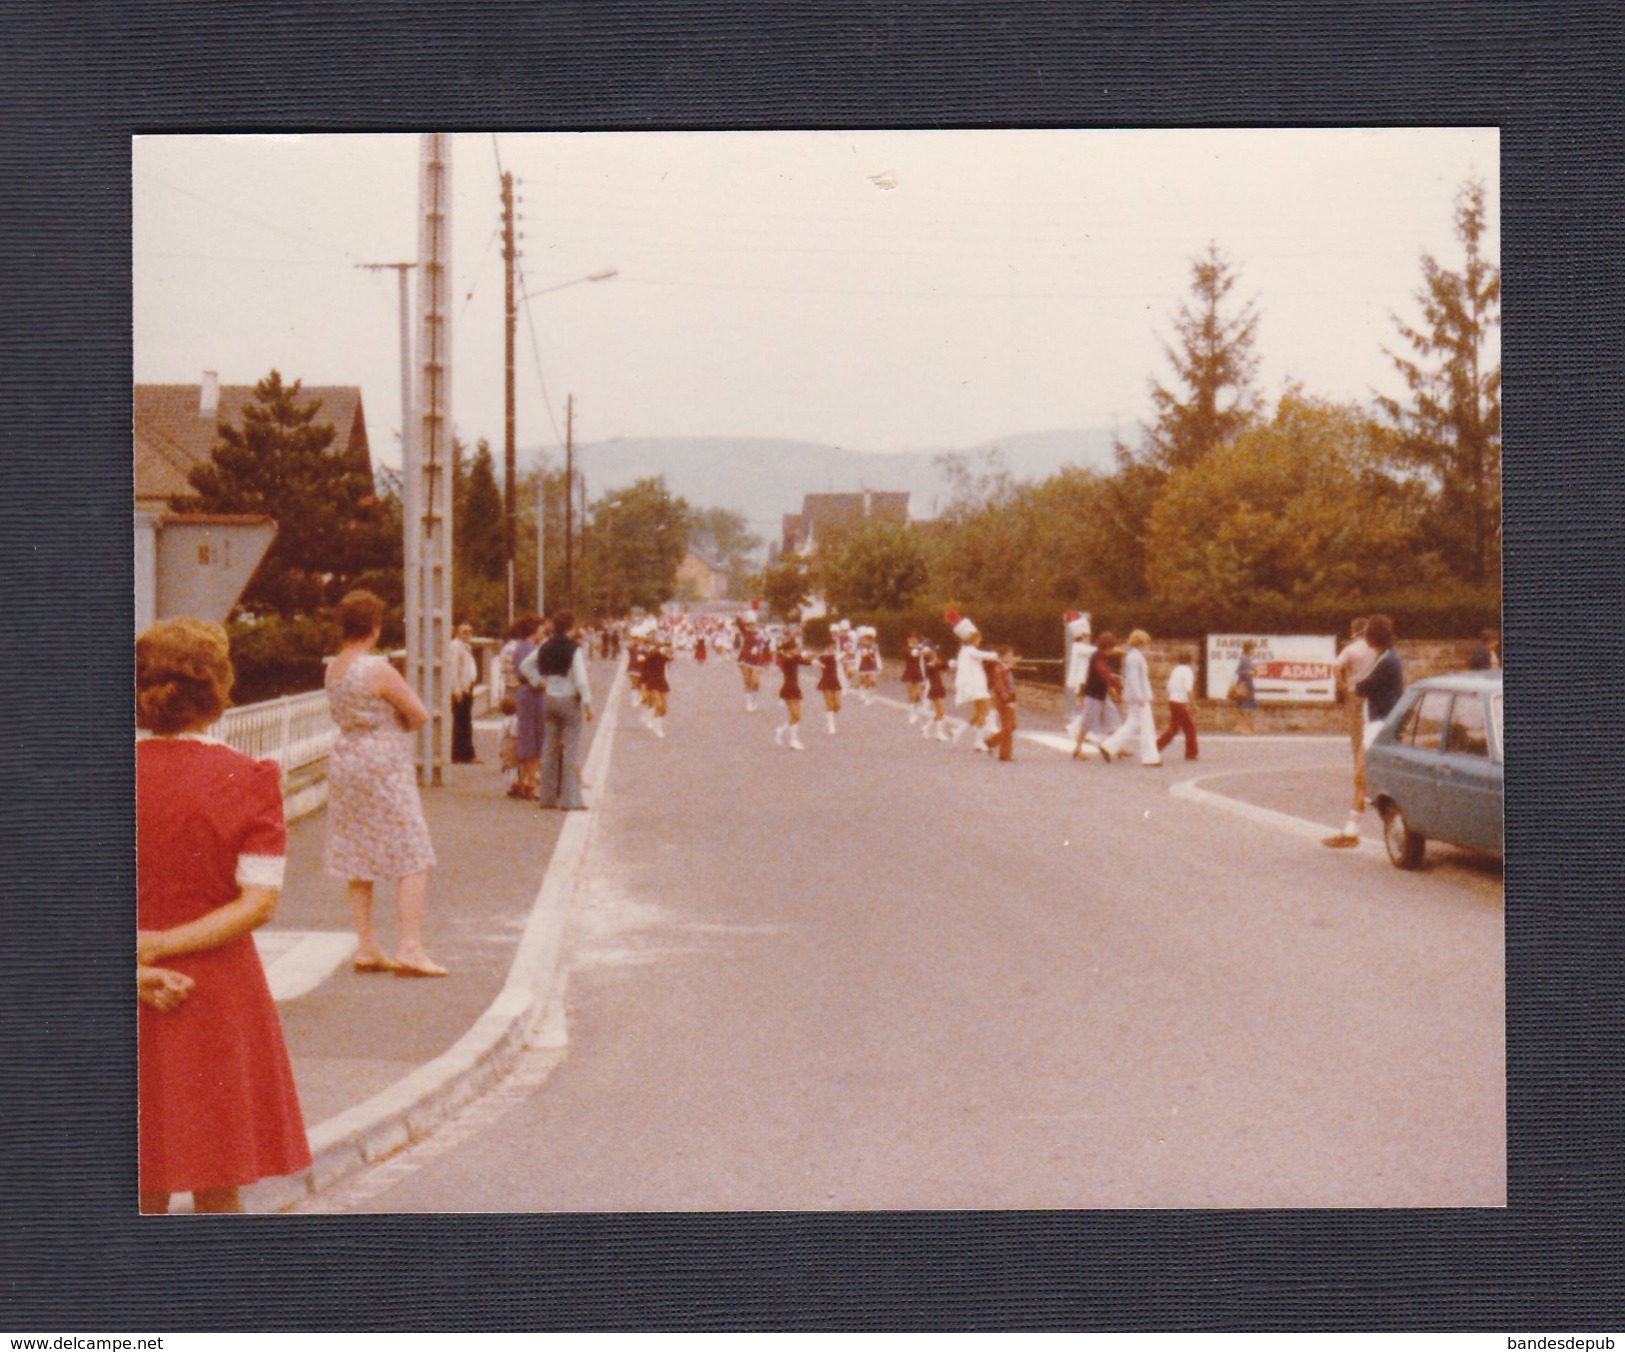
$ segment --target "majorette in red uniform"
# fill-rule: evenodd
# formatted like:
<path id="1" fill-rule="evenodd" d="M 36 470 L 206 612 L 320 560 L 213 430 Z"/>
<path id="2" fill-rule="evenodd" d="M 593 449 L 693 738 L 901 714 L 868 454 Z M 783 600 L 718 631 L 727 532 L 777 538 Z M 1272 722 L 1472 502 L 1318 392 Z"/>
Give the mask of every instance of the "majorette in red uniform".
<path id="1" fill-rule="evenodd" d="M 817 687 L 823 696 L 826 707 L 827 732 L 833 736 L 837 731 L 837 716 L 840 712 L 841 698 L 844 682 L 839 650 L 833 643 L 815 659 L 821 670 Z"/>
<path id="2" fill-rule="evenodd" d="M 799 728 L 802 693 L 799 682 L 799 667 L 813 665 L 813 659 L 799 649 L 799 645 L 793 637 L 786 637 L 781 643 L 774 660 L 783 675 L 779 697 L 785 704 L 786 722 L 775 729 L 774 738 L 777 745 L 785 745 L 787 738 L 790 748 L 798 751 L 806 749 L 799 739 Z"/>
<path id="3" fill-rule="evenodd" d="M 881 665 L 876 629 L 864 625 L 856 631 L 857 643 L 857 681 L 860 697 L 866 706 L 872 704 L 873 692 L 876 688 Z"/>
<path id="4" fill-rule="evenodd" d="M 751 609 L 741 613 L 736 619 L 739 641 L 737 660 L 744 684 L 746 712 L 756 712 L 756 696 L 759 690 L 761 672 L 772 665 L 773 657 L 768 644 L 757 628 L 757 604 L 753 602 Z"/>

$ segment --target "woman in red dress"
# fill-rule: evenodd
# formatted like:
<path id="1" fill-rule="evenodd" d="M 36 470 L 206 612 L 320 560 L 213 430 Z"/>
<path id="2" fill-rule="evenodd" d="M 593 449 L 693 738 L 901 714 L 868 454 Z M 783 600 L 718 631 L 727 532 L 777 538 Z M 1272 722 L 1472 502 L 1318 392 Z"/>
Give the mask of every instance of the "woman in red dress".
<path id="1" fill-rule="evenodd" d="M 160 621 L 136 641 L 136 725 L 148 734 L 136 747 L 138 882 L 138 964 L 177 972 L 192 982 L 177 1004 L 143 999 L 139 1009 L 139 1193 L 143 1213 L 166 1212 L 172 1193 L 191 1192 L 197 1212 L 237 1212 L 241 1185 L 307 1168 L 311 1159 L 282 1030 L 251 932 L 273 916 L 283 878 L 285 839 L 279 772 L 274 762 L 257 762 L 202 734 L 222 713 L 233 678 L 225 632 L 194 618 Z"/>

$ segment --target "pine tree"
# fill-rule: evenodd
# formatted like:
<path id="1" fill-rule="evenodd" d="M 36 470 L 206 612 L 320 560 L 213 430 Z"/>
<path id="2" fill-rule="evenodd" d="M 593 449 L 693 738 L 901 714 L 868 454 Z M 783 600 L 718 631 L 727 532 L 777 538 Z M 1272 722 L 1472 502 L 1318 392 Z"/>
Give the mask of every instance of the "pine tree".
<path id="1" fill-rule="evenodd" d="M 503 501 L 495 476 L 493 458 L 488 442 L 482 437 L 471 460 L 459 457 L 453 535 L 459 569 L 471 577 L 490 582 L 503 582 Z"/>
<path id="2" fill-rule="evenodd" d="M 1384 396 L 1377 401 L 1399 430 L 1405 451 L 1436 487 L 1435 536 L 1456 573 L 1477 585 L 1491 580 L 1498 571 L 1501 458 L 1501 366 L 1488 358 L 1491 334 L 1500 324 L 1500 268 L 1482 255 L 1482 241 L 1486 226 L 1486 197 L 1484 183 L 1474 179 L 1463 186 L 1456 199 L 1455 226 L 1466 256 L 1461 272 L 1450 271 L 1425 252 L 1421 258 L 1425 284 L 1417 294 L 1424 320 L 1419 328 L 1394 319 L 1400 333 L 1414 351 L 1414 358 L 1388 352 L 1411 393 L 1408 406 Z"/>
<path id="3" fill-rule="evenodd" d="M 1163 345 L 1178 382 L 1176 389 L 1152 380 L 1151 397 L 1158 414 L 1155 424 L 1148 429 L 1139 457 L 1167 474 L 1192 467 L 1253 423 L 1259 402 L 1254 385 L 1258 362 L 1254 347 L 1259 316 L 1250 301 L 1229 315 L 1223 308 L 1238 279 L 1235 270 L 1214 242 L 1206 251 L 1192 259 L 1192 299 L 1182 304 L 1175 320 L 1177 343 Z"/>
<path id="4" fill-rule="evenodd" d="M 171 503 L 173 510 L 210 513 L 255 513 L 268 515 L 277 523 L 277 537 L 241 599 L 243 609 L 286 616 L 312 613 L 334 604 L 354 580 L 370 572 L 400 568 L 400 539 L 391 529 L 392 516 L 374 484 L 364 453 L 335 453 L 333 425 L 316 421 L 321 400 L 301 402 L 301 381 L 286 387 L 275 369 L 255 387 L 253 400 L 244 406 L 240 428 L 221 421 L 211 460 L 195 467 L 188 476 L 194 494 L 177 496 Z"/>

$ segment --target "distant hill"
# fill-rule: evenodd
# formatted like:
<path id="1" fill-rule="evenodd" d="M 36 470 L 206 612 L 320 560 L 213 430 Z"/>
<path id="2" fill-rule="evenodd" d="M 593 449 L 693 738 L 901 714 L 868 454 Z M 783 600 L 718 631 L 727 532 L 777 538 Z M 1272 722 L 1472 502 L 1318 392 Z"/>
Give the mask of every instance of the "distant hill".
<path id="1" fill-rule="evenodd" d="M 912 514 L 917 520 L 935 516 L 947 499 L 946 486 L 934 459 L 943 451 L 919 450 L 891 453 L 862 452 L 825 444 L 763 438 L 701 437 L 621 438 L 576 447 L 576 464 L 585 476 L 590 498 L 645 477 L 664 476 L 670 489 L 698 507 L 722 507 L 742 512 L 753 531 L 769 541 L 778 540 L 783 514 L 798 512 L 805 493 L 858 491 L 864 489 L 910 492 Z M 964 450 L 973 456 L 996 445 L 1013 477 L 1039 480 L 1070 464 L 1107 471 L 1112 468 L 1112 431 L 1096 428 L 1020 434 Z M 538 452 L 532 448 L 525 457 L 533 462 Z"/>

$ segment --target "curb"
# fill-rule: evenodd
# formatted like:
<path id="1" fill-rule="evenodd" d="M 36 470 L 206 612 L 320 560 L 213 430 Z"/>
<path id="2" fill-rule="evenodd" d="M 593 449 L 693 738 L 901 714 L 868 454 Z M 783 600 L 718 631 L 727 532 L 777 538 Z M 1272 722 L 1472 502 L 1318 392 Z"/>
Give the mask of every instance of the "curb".
<path id="1" fill-rule="evenodd" d="M 465 1034 L 451 1048 L 371 1098 L 311 1128 L 307 1134 L 314 1162 L 302 1173 L 264 1180 L 244 1190 L 245 1209 L 256 1212 L 287 1211 L 422 1139 L 498 1081 L 526 1050 L 546 1037 L 547 1014 L 554 991 L 568 923 L 596 830 L 597 813 L 568 813 L 501 991 Z M 625 665 L 621 665 L 611 686 L 584 770 L 598 788 L 597 801 L 602 804 L 619 702 L 625 683 Z"/>

